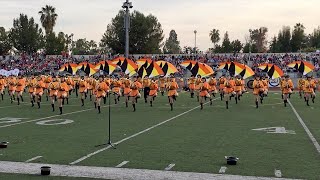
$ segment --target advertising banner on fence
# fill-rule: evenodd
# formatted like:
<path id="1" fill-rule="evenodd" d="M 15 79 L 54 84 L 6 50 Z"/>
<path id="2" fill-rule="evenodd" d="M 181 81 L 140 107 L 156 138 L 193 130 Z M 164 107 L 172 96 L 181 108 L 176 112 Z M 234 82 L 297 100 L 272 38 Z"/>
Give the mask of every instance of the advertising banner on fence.
<path id="1" fill-rule="evenodd" d="M 280 79 L 278 78 L 276 79 L 270 79 L 269 82 L 269 87 L 279 87 L 280 83 Z"/>

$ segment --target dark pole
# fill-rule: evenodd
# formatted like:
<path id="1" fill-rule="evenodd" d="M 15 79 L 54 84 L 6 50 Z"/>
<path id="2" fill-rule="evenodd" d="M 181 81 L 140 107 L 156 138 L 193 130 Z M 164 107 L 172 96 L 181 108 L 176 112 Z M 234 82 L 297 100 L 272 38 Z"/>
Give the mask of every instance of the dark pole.
<path id="1" fill-rule="evenodd" d="M 109 105 L 108 109 L 109 111 L 108 115 L 109 125 L 109 131 L 108 138 L 109 136 L 108 143 L 109 144 L 111 144 L 111 105 L 110 107 L 111 103 L 111 102 L 110 98 L 111 100 L 110 96 L 112 95 L 109 95 L 109 104 L 107 105 Z"/>
<path id="2" fill-rule="evenodd" d="M 116 149 L 112 143 L 111 140 L 111 93 L 109 94 L 109 98 L 108 107 L 109 105 L 108 110 L 109 110 L 108 117 L 109 128 L 108 137 L 108 142 L 107 144 L 114 148 L 115 149 Z"/>
<path id="3" fill-rule="evenodd" d="M 129 2 L 129 0 L 126 0 L 126 2 L 124 2 L 122 8 L 126 9 L 125 10 L 125 18 L 124 22 L 125 34 L 125 57 L 128 58 L 129 54 L 129 36 L 130 20 L 130 10 L 133 6 L 132 7 L 132 2 Z"/>

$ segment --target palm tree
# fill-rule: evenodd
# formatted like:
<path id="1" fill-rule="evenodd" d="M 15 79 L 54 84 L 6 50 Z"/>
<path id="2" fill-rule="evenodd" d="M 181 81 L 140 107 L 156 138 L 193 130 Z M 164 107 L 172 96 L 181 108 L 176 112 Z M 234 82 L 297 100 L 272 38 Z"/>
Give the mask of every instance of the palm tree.
<path id="1" fill-rule="evenodd" d="M 40 19 L 42 26 L 45 30 L 46 34 L 47 35 L 53 32 L 53 27 L 55 26 L 58 15 L 56 14 L 55 9 L 54 7 L 47 5 L 44 8 L 43 6 L 41 11 L 39 11 Z"/>
<path id="2" fill-rule="evenodd" d="M 217 44 L 220 40 L 220 34 L 218 29 L 215 29 L 211 30 L 209 35 L 211 40 L 214 45 L 215 48 L 216 42 Z"/>

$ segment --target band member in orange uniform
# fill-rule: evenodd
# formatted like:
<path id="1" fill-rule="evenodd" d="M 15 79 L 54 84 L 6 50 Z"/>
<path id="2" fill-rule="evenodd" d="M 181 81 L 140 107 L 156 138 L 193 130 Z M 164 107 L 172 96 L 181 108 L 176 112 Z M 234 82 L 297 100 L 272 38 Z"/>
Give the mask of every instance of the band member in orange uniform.
<path id="1" fill-rule="evenodd" d="M 125 99 L 126 108 L 127 106 L 128 108 L 128 103 L 131 90 L 130 88 L 131 82 L 128 78 L 125 78 L 123 81 L 123 90 L 124 88 L 123 93 L 123 95 Z"/>
<path id="2" fill-rule="evenodd" d="M 200 89 L 200 84 L 202 81 L 201 75 L 197 75 L 197 77 L 195 83 L 195 90 L 197 98 L 198 103 L 199 102 L 199 98 L 201 97 L 199 97 Z"/>
<path id="3" fill-rule="evenodd" d="M 156 96 L 157 96 L 158 86 L 158 85 L 155 79 L 153 78 L 151 81 L 149 95 L 150 105 L 152 108 L 153 102 L 154 101 Z"/>
<path id="4" fill-rule="evenodd" d="M 298 83 L 298 89 L 300 98 L 302 98 L 302 94 L 305 92 L 303 92 L 305 80 L 304 78 L 299 78 Z"/>
<path id="5" fill-rule="evenodd" d="M 61 77 L 60 82 L 58 86 L 58 93 L 57 97 L 59 102 L 59 106 L 60 114 L 61 115 L 63 111 L 63 101 L 67 96 L 68 85 L 67 84 L 65 80 L 65 77 Z"/>
<path id="6" fill-rule="evenodd" d="M 314 83 L 314 81 L 312 81 L 312 77 L 311 76 L 307 76 L 307 80 L 305 81 L 304 86 L 305 100 L 307 104 L 307 106 L 311 106 L 309 104 L 309 99 L 312 98 L 312 102 L 314 103 L 315 97 L 316 96 L 314 91 L 314 87 L 316 86 Z"/>
<path id="7" fill-rule="evenodd" d="M 59 83 L 56 77 L 53 77 L 51 82 L 50 82 L 48 86 L 49 94 L 51 101 L 52 110 L 53 112 L 55 111 L 55 107 L 54 105 L 57 98 L 58 92 Z"/>
<path id="8" fill-rule="evenodd" d="M 168 85 L 168 93 L 169 101 L 171 109 L 172 112 L 173 109 L 173 104 L 176 99 L 176 98 L 178 95 L 177 90 L 179 87 L 175 80 L 176 79 L 172 76 L 170 79 L 170 81 Z"/>
<path id="9" fill-rule="evenodd" d="M 10 76 L 8 80 L 9 88 L 9 94 L 11 101 L 12 104 L 14 99 L 15 99 L 14 96 L 16 90 L 17 82 L 16 78 L 12 76 L 11 77 Z"/>
<path id="10" fill-rule="evenodd" d="M 166 86 L 166 78 L 163 76 L 162 75 L 159 79 L 159 84 L 161 95 L 164 96 L 164 94 Z"/>
<path id="11" fill-rule="evenodd" d="M 90 101 L 92 101 L 93 89 L 93 85 L 92 84 L 94 80 L 93 78 L 88 77 L 86 81 L 87 81 L 88 88 L 88 92 L 90 99 Z"/>
<path id="12" fill-rule="evenodd" d="M 147 103 L 147 98 L 149 94 L 151 81 L 150 80 L 147 76 L 143 78 L 143 82 L 144 94 L 145 103 Z"/>
<path id="13" fill-rule="evenodd" d="M 255 97 L 256 108 L 258 108 L 258 104 L 259 98 L 260 98 L 261 105 L 263 100 L 261 97 L 263 93 L 264 89 L 263 82 L 261 80 L 259 75 L 257 75 L 256 74 L 255 79 L 253 83 L 253 89 L 254 87 L 253 93 Z"/>
<path id="14" fill-rule="evenodd" d="M 36 86 L 36 91 L 35 95 L 36 93 L 36 97 L 38 108 L 39 110 L 40 108 L 41 97 L 42 97 L 45 86 L 45 84 L 40 76 L 39 78 L 38 76 L 37 80 L 35 88 Z"/>
<path id="15" fill-rule="evenodd" d="M 99 79 L 97 76 L 96 78 L 94 78 L 92 79 L 92 83 L 93 89 L 92 89 L 94 101 L 94 107 L 97 108 L 97 89 L 96 89 Z"/>
<path id="16" fill-rule="evenodd" d="M 293 85 L 292 81 L 290 79 L 289 75 L 287 75 L 285 76 L 285 80 L 282 84 L 282 86 L 284 97 L 284 105 L 286 108 L 288 96 L 292 93 Z"/>
<path id="17" fill-rule="evenodd" d="M 106 94 L 108 89 L 107 85 L 104 81 L 103 76 L 100 76 L 100 77 L 95 89 L 97 90 L 96 99 L 98 108 L 98 112 L 100 115 L 101 111 L 101 98 L 107 97 L 106 96 Z"/>
<path id="18" fill-rule="evenodd" d="M 314 76 L 311 76 L 311 81 L 313 85 L 314 83 L 314 94 L 316 91 L 316 87 L 318 82 L 317 79 L 314 78 Z"/>
<path id="19" fill-rule="evenodd" d="M 226 109 L 230 108 L 229 107 L 229 101 L 234 92 L 234 80 L 232 80 L 230 76 L 227 76 L 224 84 L 224 93 L 226 104 Z"/>
<path id="20" fill-rule="evenodd" d="M 1 99 L 4 100 L 4 91 L 6 83 L 4 78 L 1 74 L 0 76 L 0 89 Z"/>
<path id="21" fill-rule="evenodd" d="M 50 76 L 46 76 L 44 77 L 45 89 L 46 98 L 47 102 L 49 99 L 49 95 L 50 93 L 48 87 L 49 85 L 52 81 L 52 77 Z"/>
<path id="22" fill-rule="evenodd" d="M 78 83 L 79 85 L 79 94 L 80 92 L 82 106 L 84 106 L 84 103 L 85 95 L 87 92 L 88 85 L 84 78 L 84 77 L 83 75 Z"/>
<path id="23" fill-rule="evenodd" d="M 119 103 L 117 102 L 120 101 L 121 92 L 121 88 L 122 84 L 119 78 L 116 78 L 112 83 L 113 87 L 112 89 L 114 96 L 115 104 Z"/>
<path id="24" fill-rule="evenodd" d="M 111 79 L 109 75 L 104 79 L 104 80 L 108 87 L 108 91 L 106 97 L 109 97 L 109 93 L 111 84 Z"/>
<path id="25" fill-rule="evenodd" d="M 17 89 L 16 87 L 17 97 L 18 105 L 20 105 L 20 97 L 22 102 L 23 102 L 23 98 L 22 94 L 24 90 L 26 81 L 25 78 L 24 78 L 20 75 L 19 74 L 17 81 Z"/>
<path id="26" fill-rule="evenodd" d="M 281 96 L 283 100 L 284 98 L 284 96 L 282 86 L 283 88 L 282 84 L 285 80 L 285 76 L 282 76 L 280 80 L 279 86 L 280 84 Z"/>
<path id="27" fill-rule="evenodd" d="M 264 87 L 264 91 L 263 96 L 267 96 L 268 95 L 269 87 L 269 80 L 267 75 L 262 78 L 262 82 Z"/>
<path id="28" fill-rule="evenodd" d="M 237 105 L 239 99 L 240 102 L 240 97 L 242 94 L 242 87 L 243 83 L 242 85 L 242 80 L 240 76 L 237 76 L 235 80 L 235 82 L 234 91 L 236 95 L 235 96 L 235 101 Z"/>
<path id="29" fill-rule="evenodd" d="M 199 94 L 200 98 L 200 102 L 201 110 L 203 109 L 203 105 L 206 99 L 209 98 L 210 100 L 210 105 L 212 105 L 212 100 L 210 95 L 208 91 L 209 91 L 210 87 L 209 83 L 207 81 L 206 83 L 206 78 L 204 77 L 203 76 L 202 81 L 200 84 L 200 92 Z"/>
<path id="30" fill-rule="evenodd" d="M 35 100 L 36 86 L 35 88 L 37 80 L 35 80 L 37 79 L 33 76 L 32 75 L 28 82 L 28 91 L 30 96 L 30 100 L 33 108 Z"/>
<path id="31" fill-rule="evenodd" d="M 139 89 L 141 89 L 143 87 L 141 83 L 140 82 L 137 77 L 134 77 L 133 81 L 130 86 L 131 91 L 129 95 L 132 103 L 134 113 L 136 110 L 136 105 L 137 99 L 141 97 L 141 95 L 139 91 Z"/>
<path id="32" fill-rule="evenodd" d="M 225 86 L 224 87 L 226 79 L 223 74 L 219 79 L 219 88 L 221 100 L 222 101 L 224 96 L 224 92 Z"/>
<path id="33" fill-rule="evenodd" d="M 209 83 L 210 88 L 209 89 L 210 94 L 211 93 L 214 98 L 216 93 L 217 95 L 217 87 L 216 89 L 217 83 L 217 78 L 216 80 L 215 75 L 211 75 L 213 76 L 210 78 L 208 83 Z"/>
<path id="34" fill-rule="evenodd" d="M 191 98 L 194 98 L 194 93 L 195 89 L 196 77 L 195 79 L 194 75 L 190 75 L 192 76 L 188 79 L 188 85 L 190 93 Z"/>

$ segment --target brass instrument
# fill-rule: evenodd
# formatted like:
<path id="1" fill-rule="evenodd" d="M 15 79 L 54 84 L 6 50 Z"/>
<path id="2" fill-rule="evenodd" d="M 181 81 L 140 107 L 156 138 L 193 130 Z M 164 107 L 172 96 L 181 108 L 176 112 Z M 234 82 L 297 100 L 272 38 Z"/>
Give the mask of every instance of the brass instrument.
<path id="1" fill-rule="evenodd" d="M 227 82 L 225 83 L 227 88 L 230 88 L 231 86 L 230 82 L 229 81 L 225 81 Z"/>
<path id="2" fill-rule="evenodd" d="M 132 83 L 130 87 L 131 89 L 136 90 L 137 90 L 137 87 L 135 83 Z"/>
<path id="3" fill-rule="evenodd" d="M 236 79 L 235 84 L 236 82 L 236 86 L 241 86 L 241 80 L 240 79 Z"/>

